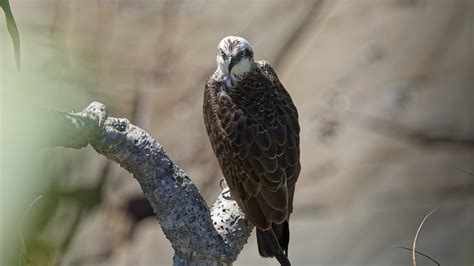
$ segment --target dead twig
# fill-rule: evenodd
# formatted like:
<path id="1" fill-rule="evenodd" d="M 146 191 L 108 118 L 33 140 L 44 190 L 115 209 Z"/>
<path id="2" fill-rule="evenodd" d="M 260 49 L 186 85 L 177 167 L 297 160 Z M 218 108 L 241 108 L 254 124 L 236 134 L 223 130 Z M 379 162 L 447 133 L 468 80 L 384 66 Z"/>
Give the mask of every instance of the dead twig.
<path id="1" fill-rule="evenodd" d="M 438 262 L 433 258 L 428 255 L 423 253 L 419 251 L 414 251 L 418 254 L 423 256 L 428 259 L 432 261 L 439 266 L 440 266 L 440 263 Z M 413 251 L 413 249 L 406 247 L 397 245 L 393 245 L 393 247 L 399 248 L 411 251 Z"/>
<path id="2" fill-rule="evenodd" d="M 416 246 L 417 240 L 419 233 L 425 222 L 434 212 L 438 210 L 438 208 L 435 208 L 426 215 L 420 224 L 415 235 L 415 237 L 413 243 L 412 252 L 412 256 L 413 266 L 416 266 Z"/>

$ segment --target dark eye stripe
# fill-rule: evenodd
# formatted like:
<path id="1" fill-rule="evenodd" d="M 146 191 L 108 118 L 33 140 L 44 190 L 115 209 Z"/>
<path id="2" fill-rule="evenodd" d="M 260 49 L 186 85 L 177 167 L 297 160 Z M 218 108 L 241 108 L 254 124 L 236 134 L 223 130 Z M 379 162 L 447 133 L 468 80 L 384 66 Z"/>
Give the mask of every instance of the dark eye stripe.
<path id="1" fill-rule="evenodd" d="M 227 57 L 225 53 L 221 50 L 220 51 L 221 57 L 225 60 Z"/>

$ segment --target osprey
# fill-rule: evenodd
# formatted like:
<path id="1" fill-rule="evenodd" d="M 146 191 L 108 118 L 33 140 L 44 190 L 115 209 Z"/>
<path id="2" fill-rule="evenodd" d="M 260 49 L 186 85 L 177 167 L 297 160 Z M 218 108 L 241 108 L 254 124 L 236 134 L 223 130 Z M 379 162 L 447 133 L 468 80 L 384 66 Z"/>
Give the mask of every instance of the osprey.
<path id="1" fill-rule="evenodd" d="M 205 87 L 203 111 L 206 128 L 212 147 L 217 158 L 232 197 L 257 229 L 257 240 L 259 252 L 262 257 L 276 257 L 281 265 L 290 265 L 288 258 L 289 228 L 288 220 L 293 209 L 293 200 L 295 185 L 301 169 L 299 160 L 300 154 L 298 113 L 292 99 L 279 80 L 275 72 L 267 61 L 255 61 L 252 47 L 248 41 L 240 37 L 228 36 L 219 43 L 217 51 L 217 69 L 207 82 Z"/>

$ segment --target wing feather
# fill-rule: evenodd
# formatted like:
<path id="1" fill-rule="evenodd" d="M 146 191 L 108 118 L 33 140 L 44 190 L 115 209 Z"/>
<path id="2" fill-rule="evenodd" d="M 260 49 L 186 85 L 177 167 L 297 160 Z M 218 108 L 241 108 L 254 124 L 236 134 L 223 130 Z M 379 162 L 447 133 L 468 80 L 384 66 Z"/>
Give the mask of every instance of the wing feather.
<path id="1" fill-rule="evenodd" d="M 283 187 L 281 187 L 276 193 L 263 188 L 260 190 L 260 194 L 270 207 L 275 210 L 282 211 L 286 210 L 288 207 L 288 192 L 287 188 Z"/>
<path id="2" fill-rule="evenodd" d="M 260 194 L 261 195 L 257 195 L 256 199 L 259 206 L 262 211 L 263 214 L 267 220 L 272 222 L 273 223 L 281 223 L 286 220 L 288 219 L 288 210 L 286 209 L 281 209 L 283 210 L 273 208 L 270 204 L 270 202 Z M 277 194 L 278 195 L 277 197 L 283 198 L 282 196 Z M 288 201 L 288 198 L 286 198 L 286 201 Z M 273 193 L 271 194 L 275 194 L 277 193 Z"/>
<path id="3" fill-rule="evenodd" d="M 271 140 L 269 134 L 266 130 L 263 130 L 256 133 L 255 141 L 259 147 L 259 148 L 263 150 L 267 150 L 270 148 L 271 144 Z"/>

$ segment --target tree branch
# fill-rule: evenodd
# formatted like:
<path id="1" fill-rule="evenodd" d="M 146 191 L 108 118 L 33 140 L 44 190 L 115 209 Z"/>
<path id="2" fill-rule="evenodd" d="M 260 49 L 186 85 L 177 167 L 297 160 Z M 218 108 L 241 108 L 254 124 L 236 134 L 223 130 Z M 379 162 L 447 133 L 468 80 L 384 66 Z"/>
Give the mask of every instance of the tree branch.
<path id="1" fill-rule="evenodd" d="M 52 135 L 45 143 L 50 146 L 61 146 L 71 148 L 82 148 L 90 144 L 97 152 L 118 163 L 125 169 L 132 173 L 139 183 L 146 197 L 150 203 L 161 225 L 163 231 L 171 243 L 175 253 L 173 260 L 175 265 L 221 265 L 233 262 L 237 257 L 247 240 L 253 228 L 235 202 L 224 197 L 225 190 L 219 196 L 211 211 L 195 186 L 185 172 L 175 165 L 167 155 L 162 146 L 145 131 L 131 124 L 127 119 L 121 118 L 108 117 L 105 105 L 94 101 L 89 106 L 79 113 L 65 113 L 48 111 L 49 122 L 47 126 L 60 134 Z"/>

